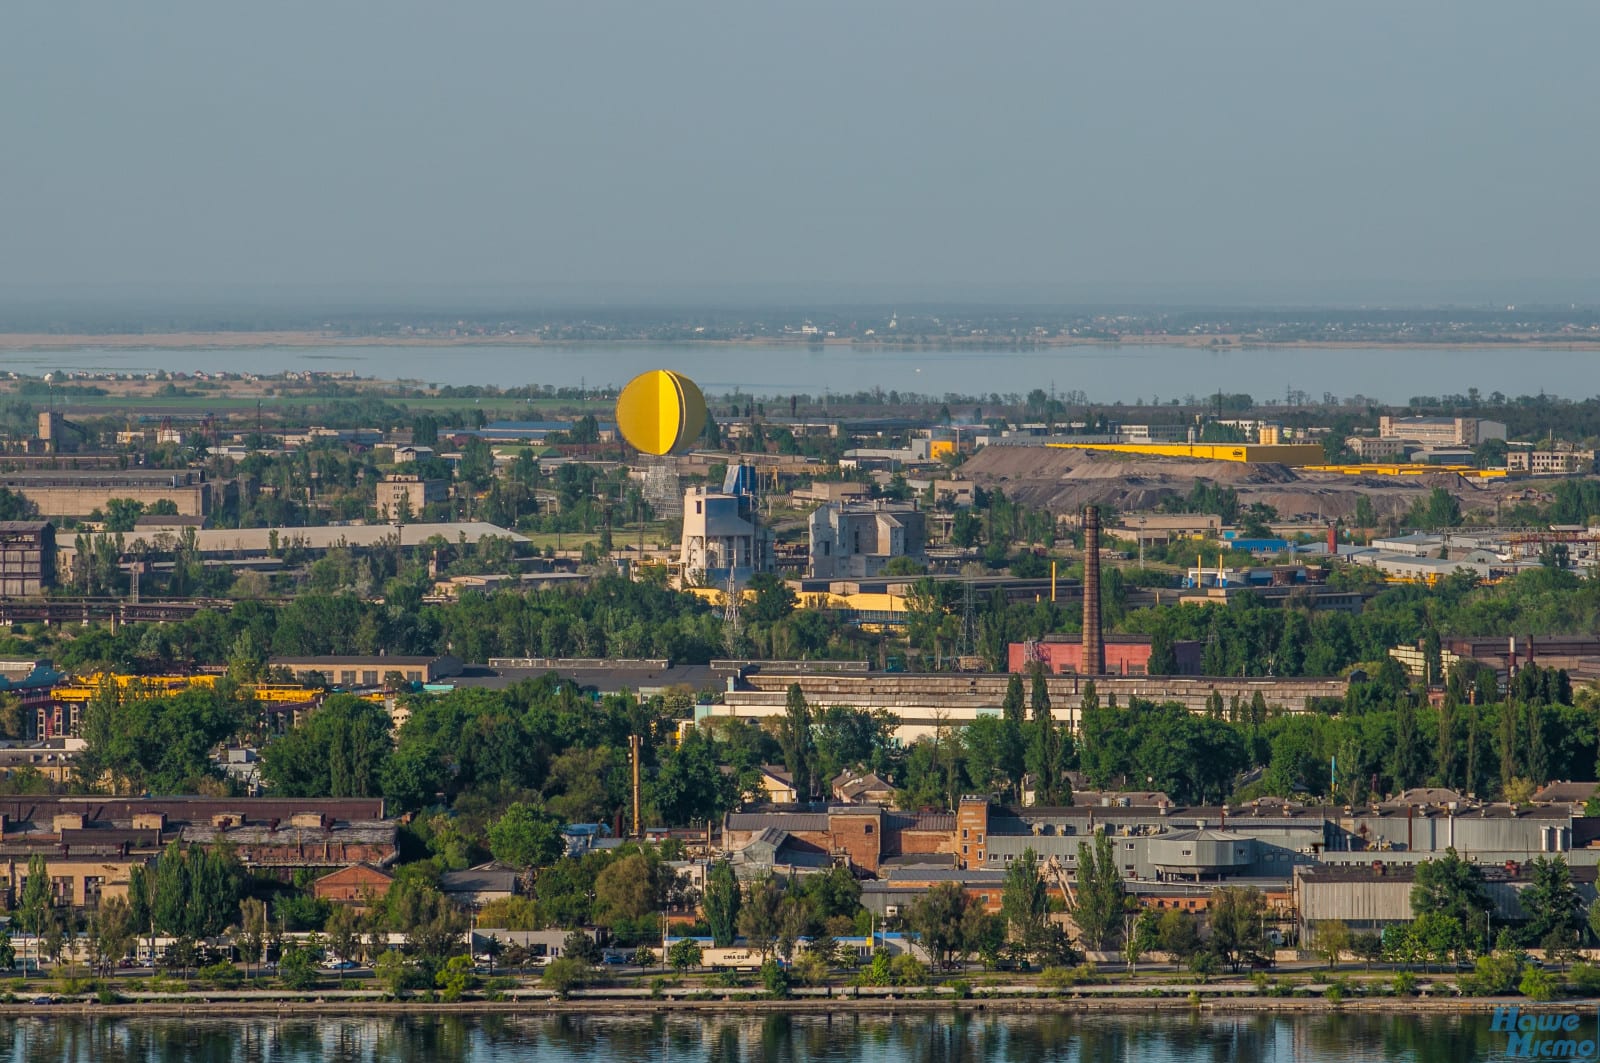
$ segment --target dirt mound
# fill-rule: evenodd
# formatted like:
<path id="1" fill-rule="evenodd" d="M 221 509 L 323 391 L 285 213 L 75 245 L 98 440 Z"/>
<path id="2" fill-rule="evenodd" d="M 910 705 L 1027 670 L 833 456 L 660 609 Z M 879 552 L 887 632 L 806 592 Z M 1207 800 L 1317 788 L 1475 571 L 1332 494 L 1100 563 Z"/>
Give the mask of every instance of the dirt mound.
<path id="1" fill-rule="evenodd" d="M 1016 501 L 1062 514 L 1092 503 L 1128 511 L 1156 509 L 1167 499 L 1189 495 L 1196 480 L 1236 489 L 1243 505 L 1259 502 L 1273 506 L 1284 517 L 1350 518 L 1360 497 L 1367 497 L 1379 515 L 1403 511 L 1438 486 L 1457 496 L 1463 509 L 1493 508 L 1497 486 L 1447 473 L 1408 477 L 1306 472 L 1280 465 L 1221 462 L 1039 447 L 986 447 L 962 466 L 962 474 L 987 489 L 999 488 Z"/>

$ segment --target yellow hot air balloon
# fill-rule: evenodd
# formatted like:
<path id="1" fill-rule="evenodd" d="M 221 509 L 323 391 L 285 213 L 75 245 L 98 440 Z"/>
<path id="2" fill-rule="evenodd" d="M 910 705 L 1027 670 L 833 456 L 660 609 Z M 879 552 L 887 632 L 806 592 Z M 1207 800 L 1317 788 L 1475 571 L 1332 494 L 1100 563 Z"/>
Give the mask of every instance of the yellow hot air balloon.
<path id="1" fill-rule="evenodd" d="M 707 412 L 703 394 L 693 381 L 674 371 L 657 369 L 645 372 L 629 382 L 619 396 L 616 411 L 618 427 L 625 439 L 642 453 L 664 455 L 692 444 L 704 430 Z"/>

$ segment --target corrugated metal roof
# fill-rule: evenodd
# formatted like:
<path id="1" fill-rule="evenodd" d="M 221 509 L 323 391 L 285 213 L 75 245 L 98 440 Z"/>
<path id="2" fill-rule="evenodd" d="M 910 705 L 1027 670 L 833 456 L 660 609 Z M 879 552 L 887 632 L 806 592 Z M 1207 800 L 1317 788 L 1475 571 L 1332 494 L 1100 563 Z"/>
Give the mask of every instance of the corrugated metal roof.
<path id="1" fill-rule="evenodd" d="M 956 825 L 956 817 L 954 813 L 919 812 L 917 813 L 895 813 L 888 816 L 886 825 L 902 830 L 953 831 Z"/>
<path id="2" fill-rule="evenodd" d="M 890 884 L 909 882 L 922 883 L 955 882 L 970 885 L 990 885 L 1004 882 L 1007 872 L 999 870 L 955 869 L 922 867 L 904 868 L 897 867 L 888 869 L 887 880 Z"/>
<path id="3" fill-rule="evenodd" d="M 758 832 L 770 828 L 789 831 L 825 832 L 829 830 L 829 816 L 825 813 L 787 813 L 770 812 L 766 813 L 729 813 L 725 821 L 725 830 Z"/>

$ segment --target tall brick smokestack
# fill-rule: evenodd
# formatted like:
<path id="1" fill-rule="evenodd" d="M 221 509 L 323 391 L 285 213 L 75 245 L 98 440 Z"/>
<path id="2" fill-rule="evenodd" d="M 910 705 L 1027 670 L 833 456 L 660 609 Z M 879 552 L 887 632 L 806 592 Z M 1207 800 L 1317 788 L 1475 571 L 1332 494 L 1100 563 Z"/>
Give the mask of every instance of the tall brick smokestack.
<path id="1" fill-rule="evenodd" d="M 1105 660 L 1102 629 L 1100 592 L 1100 518 L 1098 506 L 1089 505 L 1083 510 L 1084 550 L 1083 615 L 1082 624 L 1082 668 L 1085 674 L 1100 675 L 1105 674 Z"/>

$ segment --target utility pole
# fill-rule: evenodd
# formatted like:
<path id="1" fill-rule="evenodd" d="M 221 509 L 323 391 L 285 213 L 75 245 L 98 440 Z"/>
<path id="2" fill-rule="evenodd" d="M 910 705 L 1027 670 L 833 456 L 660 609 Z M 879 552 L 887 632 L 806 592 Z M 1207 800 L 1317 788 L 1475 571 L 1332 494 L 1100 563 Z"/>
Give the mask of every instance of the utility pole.
<path id="1" fill-rule="evenodd" d="M 640 800 L 641 791 L 640 774 L 641 739 L 638 734 L 632 734 L 630 738 L 632 761 L 632 835 L 636 838 L 641 837 Z"/>

